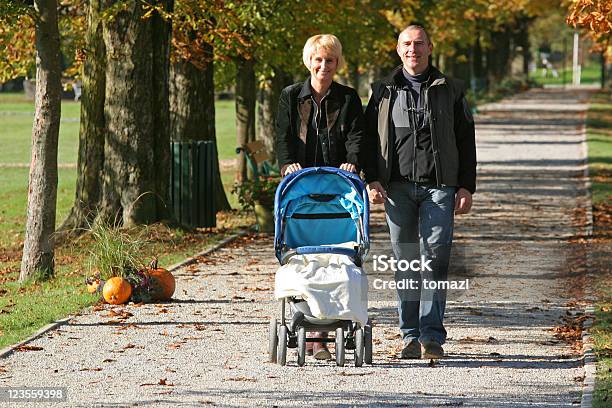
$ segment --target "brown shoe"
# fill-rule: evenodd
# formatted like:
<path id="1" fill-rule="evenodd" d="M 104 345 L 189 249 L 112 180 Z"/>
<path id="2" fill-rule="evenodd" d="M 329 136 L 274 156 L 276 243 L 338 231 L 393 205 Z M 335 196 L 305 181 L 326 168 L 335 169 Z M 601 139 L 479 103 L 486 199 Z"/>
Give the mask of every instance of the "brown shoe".
<path id="1" fill-rule="evenodd" d="M 318 342 L 313 343 L 313 357 L 318 360 L 327 360 L 331 358 L 331 354 L 327 347 L 327 343 Z M 326 332 L 318 332 L 314 333 L 314 337 L 327 338 L 329 334 Z"/>
<path id="2" fill-rule="evenodd" d="M 444 351 L 442 347 L 439 343 L 434 340 L 430 340 L 422 343 L 422 359 L 440 359 L 444 357 Z"/>
<path id="3" fill-rule="evenodd" d="M 413 339 L 410 343 L 405 344 L 402 350 L 400 359 L 421 359 L 421 346 L 417 339 Z"/>

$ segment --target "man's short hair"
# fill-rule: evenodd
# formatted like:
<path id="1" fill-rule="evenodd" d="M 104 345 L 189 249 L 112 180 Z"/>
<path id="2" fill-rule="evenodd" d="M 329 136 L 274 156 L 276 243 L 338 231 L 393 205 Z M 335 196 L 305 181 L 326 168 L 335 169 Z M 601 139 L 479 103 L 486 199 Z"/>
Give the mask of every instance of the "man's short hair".
<path id="1" fill-rule="evenodd" d="M 399 41 L 399 37 L 403 32 L 415 30 L 420 30 L 424 32 L 426 36 L 427 40 L 429 44 L 432 44 L 430 37 L 427 31 L 422 25 L 418 24 L 412 24 L 403 29 L 398 36 L 398 43 Z"/>
<path id="2" fill-rule="evenodd" d="M 331 34 L 320 34 L 310 37 L 306 42 L 303 51 L 303 63 L 309 70 L 312 56 L 320 50 L 324 50 L 328 52 L 333 56 L 337 58 L 337 70 L 343 67 L 345 62 L 342 53 L 342 46 L 338 38 Z"/>

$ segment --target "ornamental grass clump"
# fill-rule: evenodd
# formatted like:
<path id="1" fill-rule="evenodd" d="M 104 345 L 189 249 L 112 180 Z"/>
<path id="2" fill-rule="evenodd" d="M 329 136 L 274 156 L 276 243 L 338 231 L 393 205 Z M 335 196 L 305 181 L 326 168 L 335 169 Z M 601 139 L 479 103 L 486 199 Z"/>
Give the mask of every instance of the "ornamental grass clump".
<path id="1" fill-rule="evenodd" d="M 132 288 L 127 298 L 137 302 L 147 302 L 151 300 L 150 289 L 150 279 L 146 271 L 145 264 L 139 255 L 146 243 L 141 234 L 132 235 L 129 231 L 116 228 L 107 223 L 98 223 L 89 230 L 93 241 L 89 250 L 88 266 L 90 278 L 85 281 L 88 283 L 97 281 L 100 288 L 104 289 L 112 278 L 121 278 Z M 128 300 L 121 297 L 121 304 Z M 106 291 L 111 290 L 106 287 Z"/>
<path id="2" fill-rule="evenodd" d="M 98 223 L 91 228 L 90 231 L 93 241 L 89 250 L 89 256 L 88 261 L 89 269 L 92 275 L 99 274 L 102 280 L 107 280 L 112 277 L 121 277 L 127 279 L 131 277 L 137 271 L 144 269 L 144 264 L 139 256 L 145 243 L 143 239 L 138 236 L 132 237 L 127 231 L 115 228 L 106 223 Z"/>

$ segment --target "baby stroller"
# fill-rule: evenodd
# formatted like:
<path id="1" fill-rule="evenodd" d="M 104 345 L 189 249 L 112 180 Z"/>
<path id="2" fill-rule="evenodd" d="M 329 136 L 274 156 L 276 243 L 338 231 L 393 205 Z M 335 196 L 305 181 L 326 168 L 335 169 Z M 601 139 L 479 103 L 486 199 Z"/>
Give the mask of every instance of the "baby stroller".
<path id="1" fill-rule="evenodd" d="M 354 350 L 354 365 L 372 364 L 372 325 L 367 316 L 367 281 L 361 267 L 369 248 L 369 204 L 366 190 L 358 175 L 333 167 L 310 167 L 286 176 L 278 186 L 275 197 L 275 254 L 281 265 L 277 274 L 276 297 L 284 296 L 278 294 L 278 278 L 284 265 L 298 260 L 302 262 L 315 254 L 338 255 L 363 278 L 361 286 L 361 323 L 354 320 L 319 318 L 313 316 L 307 302 L 296 296 L 280 297 L 280 322 L 275 318 L 271 318 L 269 330 L 269 361 L 286 365 L 287 348 L 297 348 L 297 362 L 299 366 L 304 366 L 307 342 L 335 342 L 335 356 L 337 366 L 345 366 L 345 350 Z M 307 332 L 335 332 L 335 338 L 325 338 L 307 337 Z M 347 287 L 353 286 L 349 280 Z M 328 255 L 314 255 L 324 257 Z"/>

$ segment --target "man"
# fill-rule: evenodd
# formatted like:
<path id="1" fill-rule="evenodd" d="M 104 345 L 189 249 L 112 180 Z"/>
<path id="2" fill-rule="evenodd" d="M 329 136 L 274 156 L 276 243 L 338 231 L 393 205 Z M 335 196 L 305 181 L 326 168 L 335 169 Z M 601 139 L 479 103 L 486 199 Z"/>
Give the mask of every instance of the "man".
<path id="1" fill-rule="evenodd" d="M 399 291 L 399 323 L 404 342 L 401 358 L 437 359 L 444 356 L 442 345 L 447 337 L 443 322 L 446 299 L 445 290 L 423 286 L 424 281 L 446 281 L 453 233 L 454 214 L 465 214 L 470 211 L 476 178 L 476 161 L 474 121 L 464 95 L 462 83 L 444 75 L 428 63 L 433 47 L 425 28 L 411 24 L 398 37 L 397 51 L 403 63 L 388 76 L 372 85 L 372 94 L 366 112 L 368 142 L 370 146 L 363 155 L 364 169 L 370 201 L 375 204 L 384 203 L 393 251 L 397 261 L 421 260 L 420 271 L 396 271 L 396 280 L 411 279 L 418 283 L 415 288 Z"/>

